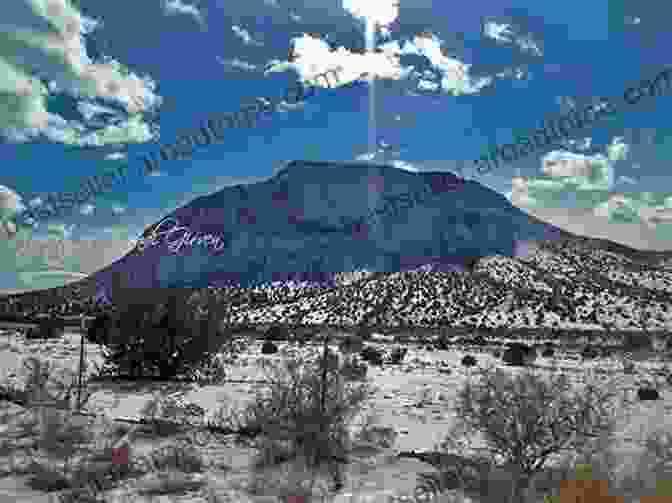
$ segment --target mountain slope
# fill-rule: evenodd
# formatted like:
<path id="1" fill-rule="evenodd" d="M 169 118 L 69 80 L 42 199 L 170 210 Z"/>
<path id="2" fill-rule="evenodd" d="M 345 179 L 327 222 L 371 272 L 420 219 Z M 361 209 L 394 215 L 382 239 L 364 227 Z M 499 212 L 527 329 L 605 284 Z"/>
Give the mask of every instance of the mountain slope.
<path id="1" fill-rule="evenodd" d="M 364 164 L 295 161 L 269 180 L 246 186 L 233 186 L 195 200 L 174 212 L 144 232 L 143 236 L 150 245 L 129 254 L 96 275 L 105 284 L 113 270 L 131 271 L 137 286 L 205 286 L 209 284 L 239 284 L 247 286 L 276 280 L 303 279 L 332 283 L 334 274 L 359 270 L 393 272 L 430 262 L 450 268 L 472 267 L 478 258 L 495 254 L 514 257 L 521 242 L 554 239 L 567 235 L 562 230 L 537 220 L 511 205 L 506 198 L 474 181 L 464 180 L 451 173 L 437 172 L 412 173 L 387 166 Z M 187 232 L 217 236 L 219 247 L 187 246 L 182 239 Z M 397 209 L 388 204 L 393 197 L 405 198 Z M 171 228 L 180 230 L 165 235 Z"/>
<path id="2" fill-rule="evenodd" d="M 672 253 L 640 251 L 604 240 L 575 236 L 538 220 L 511 206 L 507 199 L 480 184 L 443 173 L 411 173 L 387 167 L 351 164 L 295 162 L 270 180 L 245 187 L 232 187 L 193 201 L 169 216 L 195 232 L 225 235 L 229 246 L 213 254 L 186 245 L 178 254 L 169 249 L 176 241 L 158 243 L 135 251 L 75 286 L 83 293 L 106 288 L 113 272 L 130 273 L 134 286 L 224 286 L 232 322 L 396 326 L 478 326 L 508 329 L 630 329 L 669 330 L 672 326 Z M 405 192 L 421 195 L 409 209 L 384 211 L 364 221 L 371 211 L 384 206 L 386 198 Z M 318 258 L 320 270 L 311 272 L 311 263 Z M 144 232 L 146 239 L 157 229 L 155 225 Z M 286 263 L 292 253 L 295 262 Z"/>

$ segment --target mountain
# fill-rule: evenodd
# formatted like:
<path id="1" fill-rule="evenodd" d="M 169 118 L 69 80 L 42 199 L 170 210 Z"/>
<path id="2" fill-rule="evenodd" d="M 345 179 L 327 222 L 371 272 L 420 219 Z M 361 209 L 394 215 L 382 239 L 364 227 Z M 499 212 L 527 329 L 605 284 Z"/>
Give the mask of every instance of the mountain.
<path id="1" fill-rule="evenodd" d="M 388 326 L 452 326 L 569 331 L 617 329 L 669 331 L 672 326 L 672 252 L 641 251 L 605 240 L 574 235 L 538 220 L 511 205 L 506 198 L 474 181 L 464 180 L 449 173 L 412 173 L 385 166 L 350 163 L 294 162 L 267 181 L 247 186 L 235 186 L 195 200 L 144 231 L 145 244 L 94 275 L 58 290 L 57 297 L 69 300 L 86 298 L 105 291 L 114 272 L 130 273 L 135 286 L 223 286 L 230 305 L 230 322 L 247 324 L 279 323 Z M 392 196 L 411 192 L 409 207 L 395 212 L 391 207 L 370 219 Z M 27 294 L 28 304 L 51 301 L 50 291 Z M 185 228 L 160 235 L 172 229 L 168 219 Z M 294 252 L 294 265 L 285 263 Z M 199 234 L 185 238 L 188 229 Z"/>
<path id="2" fill-rule="evenodd" d="M 197 199 L 178 209 L 144 231 L 140 245 L 130 253 L 94 275 L 98 283 L 109 284 L 112 272 L 121 270 L 133 277 L 133 284 L 140 287 L 171 286 L 201 287 L 211 285 L 239 284 L 245 286 L 274 281 L 292 280 L 334 284 L 334 274 L 361 270 L 373 272 L 395 272 L 427 263 L 453 270 L 469 269 L 482 257 L 494 255 L 513 257 L 532 242 L 557 239 L 567 234 L 560 229 L 545 223 L 512 206 L 504 196 L 472 180 L 466 180 L 447 172 L 410 172 L 388 166 L 357 163 L 294 161 L 266 181 L 248 185 L 233 186 Z"/>

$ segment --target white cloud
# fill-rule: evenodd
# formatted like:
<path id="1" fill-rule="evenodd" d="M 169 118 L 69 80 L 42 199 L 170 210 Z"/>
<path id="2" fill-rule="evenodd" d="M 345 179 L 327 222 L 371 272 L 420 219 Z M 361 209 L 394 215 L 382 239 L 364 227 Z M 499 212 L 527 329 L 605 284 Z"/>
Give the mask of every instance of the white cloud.
<path id="1" fill-rule="evenodd" d="M 590 156 L 568 152 L 552 152 L 543 158 L 541 169 L 543 177 L 512 177 L 512 190 L 508 196 L 513 204 L 543 219 L 552 218 L 556 220 L 547 220 L 570 231 L 584 235 L 593 235 L 641 248 L 647 248 L 647 242 L 655 249 L 672 249 L 672 230 L 670 216 L 672 212 L 672 194 L 644 192 L 627 194 L 614 190 L 614 165 L 617 160 L 623 159 L 629 149 L 620 138 L 614 138 L 605 149 L 608 155 L 596 154 Z M 586 222 L 586 227 L 581 231 L 581 222 Z"/>
<path id="2" fill-rule="evenodd" d="M 390 163 L 395 167 L 395 168 L 413 172 L 419 172 L 419 169 L 407 162 L 399 160 L 395 160 Z"/>
<path id="3" fill-rule="evenodd" d="M 364 19 L 369 22 L 373 22 L 383 26 L 389 25 L 397 19 L 399 12 L 399 0 L 342 0 L 343 8 L 353 16 Z"/>
<path id="4" fill-rule="evenodd" d="M 607 149 L 607 155 L 610 161 L 625 160 L 629 152 L 629 146 L 623 142 L 623 137 L 615 137 Z"/>
<path id="5" fill-rule="evenodd" d="M 513 33 L 511 30 L 511 25 L 504 24 L 500 24 L 493 22 L 487 22 L 483 24 L 483 36 L 493 39 L 499 42 L 508 42 L 512 41 Z"/>
<path id="6" fill-rule="evenodd" d="M 232 25 L 232 31 L 247 45 L 255 45 L 259 46 L 263 45 L 261 42 L 254 40 L 248 31 L 236 25 Z"/>
<path id="7" fill-rule="evenodd" d="M 422 34 L 424 35 L 414 37 L 412 42 L 406 41 L 403 48 L 395 54 L 415 54 L 425 56 L 436 70 L 440 72 L 442 76 L 440 84 L 442 90 L 447 93 L 451 93 L 455 95 L 477 93 L 484 87 L 492 83 L 493 79 L 488 77 L 483 77 L 476 79 L 471 78 L 468 74 L 469 68 L 473 65 L 465 64 L 456 59 L 444 55 L 441 49 L 441 42 L 434 34 Z"/>
<path id="8" fill-rule="evenodd" d="M 491 21 L 483 24 L 483 31 L 482 35 L 487 38 L 491 38 L 500 43 L 509 43 L 517 45 L 522 50 L 533 54 L 537 56 L 542 56 L 543 54 L 537 43 L 528 36 L 517 36 L 515 32 L 512 30 L 512 26 L 508 24 L 500 24 Z"/>
<path id="9" fill-rule="evenodd" d="M 541 171 L 545 174 L 554 177 L 583 177 L 587 178 L 591 176 L 592 170 L 591 161 L 593 160 L 588 156 L 562 151 L 553 151 L 546 155 L 542 159 L 542 166 Z"/>
<path id="10" fill-rule="evenodd" d="M 0 221 L 10 218 L 21 211 L 25 208 L 21 201 L 23 199 L 18 194 L 18 193 L 7 187 L 0 185 Z"/>
<path id="11" fill-rule="evenodd" d="M 83 215 L 87 216 L 92 215 L 95 209 L 95 206 L 91 204 L 85 204 L 80 207 L 80 213 Z"/>
<path id="12" fill-rule="evenodd" d="M 251 64 L 236 58 L 229 60 L 225 60 L 219 57 L 216 57 L 217 61 L 223 65 L 233 68 L 240 69 L 248 71 L 255 71 L 259 69 L 258 65 Z"/>
<path id="13" fill-rule="evenodd" d="M 125 69 L 118 61 L 110 60 L 100 63 L 92 61 L 86 53 L 84 38 L 97 27 L 98 23 L 81 15 L 77 10 L 63 0 L 15 0 L 3 3 L 0 38 L 0 135 L 12 142 L 29 142 L 43 137 L 52 141 L 75 145 L 91 143 L 93 136 L 99 137 L 93 143 L 115 143 L 144 142 L 151 138 L 142 127 L 137 127 L 142 121 L 142 114 L 154 110 L 162 100 L 154 94 L 155 83 L 147 77 L 141 78 Z M 68 121 L 48 108 L 48 98 L 56 94 L 67 94 L 85 104 L 78 109 L 85 115 L 83 124 L 76 121 Z M 114 115 L 106 119 L 110 124 L 121 123 L 119 131 L 108 131 L 109 126 L 99 127 L 98 111 L 94 110 L 91 100 L 104 100 L 122 105 L 124 112 L 114 110 Z M 44 85 L 34 72 L 39 67 L 41 79 L 49 83 Z M 126 120 L 129 127 L 122 125 Z"/>
<path id="14" fill-rule="evenodd" d="M 621 183 L 625 184 L 636 185 L 638 182 L 634 179 L 630 177 L 626 176 L 621 176 L 617 179 L 617 183 Z"/>
<path id="15" fill-rule="evenodd" d="M 62 238 L 66 239 L 70 239 L 75 225 L 73 224 L 67 226 L 63 223 L 57 224 L 52 223 L 47 225 L 47 232 L 50 237 Z"/>
<path id="16" fill-rule="evenodd" d="M 205 24 L 202 14 L 196 6 L 185 4 L 180 0 L 166 0 L 164 3 L 164 12 L 168 15 L 187 15 L 192 17 L 202 26 L 206 25 Z"/>
<path id="17" fill-rule="evenodd" d="M 396 40 L 377 44 L 374 51 L 366 51 L 362 53 L 354 53 L 342 46 L 332 49 L 328 43 L 318 37 L 307 34 L 292 39 L 294 58 L 292 62 L 275 60 L 269 61 L 266 66 L 265 74 L 295 70 L 304 81 L 331 70 L 338 70 L 343 85 L 366 76 L 373 76 L 379 79 L 406 80 L 410 83 L 412 78 L 417 78 L 417 89 L 428 89 L 455 95 L 476 93 L 493 82 L 493 77 L 483 77 L 475 78 L 469 75 L 470 65 L 442 54 L 442 41 L 432 34 L 424 33 L 409 41 L 405 41 L 402 48 Z M 434 80 L 430 80 L 435 74 L 429 71 L 420 74 L 413 66 L 401 66 L 400 57 L 410 54 L 426 57 L 432 68 L 440 77 Z M 511 77 L 522 78 L 522 72 L 517 72 Z M 317 85 L 327 86 L 326 82 Z"/>

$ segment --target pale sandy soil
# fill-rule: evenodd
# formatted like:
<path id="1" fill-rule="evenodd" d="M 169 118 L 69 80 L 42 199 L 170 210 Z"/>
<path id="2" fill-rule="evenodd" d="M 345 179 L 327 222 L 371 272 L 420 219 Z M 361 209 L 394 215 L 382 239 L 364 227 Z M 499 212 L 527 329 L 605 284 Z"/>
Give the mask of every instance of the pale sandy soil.
<path id="1" fill-rule="evenodd" d="M 352 463 L 348 469 L 349 475 L 340 503 L 346 503 L 345 494 L 360 486 L 371 487 L 364 492 L 396 491 L 411 492 L 416 482 L 416 473 L 434 471 L 430 465 L 409 459 L 396 460 L 393 456 L 397 451 L 430 450 L 444 437 L 452 423 L 451 409 L 456 392 L 471 373 L 459 364 L 466 352 L 457 350 L 428 352 L 411 346 L 402 366 L 369 367 L 369 375 L 377 391 L 374 398 L 362 413 L 375 412 L 381 425 L 394 427 L 398 433 L 394 447 L 369 460 L 374 464 Z M 601 359 L 585 361 L 559 358 L 554 361 L 574 377 L 579 388 L 588 373 L 595 373 L 600 379 L 619 377 L 621 390 L 635 392 L 637 384 L 645 380 L 656 383 L 661 396 L 659 401 L 637 403 L 629 416 L 620 418 L 617 451 L 623 456 L 623 463 L 629 463 L 638 449 L 638 443 L 647 433 L 662 427 L 672 431 L 670 387 L 653 371 L 667 367 L 664 362 L 638 362 L 634 375 L 624 375 L 617 359 Z M 29 355 L 52 359 L 62 366 L 76 369 L 79 356 L 79 335 L 67 334 L 61 341 L 28 342 L 16 337 L 0 335 L 0 380 L 4 381 L 21 367 L 21 360 Z M 252 448 L 235 445 L 232 439 L 226 443 L 204 449 L 203 454 L 229 467 L 226 471 L 210 471 L 211 485 L 223 491 L 235 486 L 234 480 L 249 478 Z M 195 387 L 184 397 L 211 412 L 224 405 L 236 411 L 263 385 L 230 383 L 217 386 Z M 94 394 L 89 404 L 116 418 L 137 418 L 142 407 L 152 396 L 151 392 L 131 393 L 113 385 L 107 385 Z M 251 344 L 231 369 L 228 377 L 233 380 L 260 380 L 265 376 L 261 373 L 259 343 Z M 0 503 L 8 501 L 9 492 L 22 499 L 20 476 L 0 479 Z M 138 441 L 133 446 L 135 454 L 157 447 L 158 439 Z M 480 366 L 500 362 L 490 354 L 471 351 Z M 540 372 L 549 372 L 552 359 L 539 357 L 533 366 Z M 87 347 L 87 359 L 100 360 L 99 349 L 90 343 Z M 25 501 L 47 501 L 38 498 L 39 493 L 28 493 Z M 451 374 L 439 373 L 439 362 L 451 369 Z M 298 351 L 318 351 L 319 347 L 308 347 Z M 196 494 L 186 494 L 184 498 L 195 501 Z M 509 372 L 518 372 L 515 368 L 503 366 Z M 284 357 L 279 354 L 267 358 L 272 360 Z M 288 349 L 286 344 L 280 343 L 278 347 Z"/>

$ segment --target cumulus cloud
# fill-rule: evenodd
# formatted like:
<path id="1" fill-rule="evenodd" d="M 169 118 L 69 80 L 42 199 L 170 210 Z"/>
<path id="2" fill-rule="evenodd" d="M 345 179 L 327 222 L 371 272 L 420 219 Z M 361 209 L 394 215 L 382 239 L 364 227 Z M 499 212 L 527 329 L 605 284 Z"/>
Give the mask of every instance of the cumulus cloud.
<path id="1" fill-rule="evenodd" d="M 472 78 L 469 74 L 469 69 L 472 65 L 465 64 L 458 60 L 444 55 L 441 49 L 441 40 L 431 34 L 423 34 L 405 42 L 402 48 L 396 40 L 378 44 L 375 51 L 367 51 L 363 53 L 354 53 L 342 46 L 332 49 L 329 44 L 320 38 L 309 34 L 304 34 L 293 39 L 294 53 L 293 62 L 274 60 L 268 62 L 265 74 L 293 70 L 299 74 L 302 80 L 310 80 L 316 76 L 331 70 L 338 70 L 342 86 L 367 75 L 382 79 L 417 81 L 417 90 L 429 89 L 438 92 L 455 95 L 476 93 L 494 81 L 491 77 Z M 431 82 L 429 73 L 420 73 L 411 66 L 406 67 L 401 64 L 400 56 L 411 54 L 425 57 L 436 73 L 441 77 Z M 327 82 L 317 84 L 327 87 Z"/>
<path id="2" fill-rule="evenodd" d="M 629 238 L 627 232 L 641 235 L 643 227 L 653 231 L 648 240 L 654 239 L 661 243 L 668 242 L 668 248 L 672 248 L 672 222 L 669 217 L 672 213 L 672 194 L 644 192 L 638 193 L 625 193 L 615 190 L 614 163 L 627 157 L 628 146 L 623 143 L 621 138 L 614 138 L 605 150 L 605 154 L 586 155 L 563 151 L 555 151 L 548 154 L 542 159 L 541 171 L 544 176 L 528 177 L 515 176 L 512 180 L 512 191 L 506 195 L 514 205 L 529 210 L 534 214 L 560 216 L 559 210 L 571 209 L 575 219 L 585 219 L 587 223 L 602 220 L 603 229 L 599 232 L 612 232 L 608 237 L 614 241 L 626 242 Z"/>
<path id="3" fill-rule="evenodd" d="M 87 56 L 84 38 L 96 29 L 98 23 L 82 15 L 66 0 L 15 0 L 3 3 L 0 25 L 0 135 L 11 142 L 28 142 L 40 139 L 77 146 L 146 142 L 153 138 L 149 125 L 144 123 L 143 114 L 150 112 L 160 105 L 161 99 L 154 93 L 155 83 L 148 77 L 139 77 L 114 60 L 95 62 Z M 78 101 L 82 121 L 68 121 L 51 109 L 51 96 L 68 95 Z M 95 104 L 94 99 L 120 105 L 123 111 Z"/>
<path id="4" fill-rule="evenodd" d="M 342 3 L 344 9 L 357 18 L 363 19 L 368 22 L 375 23 L 381 26 L 385 26 L 389 25 L 397 19 L 399 11 L 399 0 L 343 0 Z"/>
<path id="5" fill-rule="evenodd" d="M 0 185 L 0 221 L 3 221 L 12 217 L 26 208 L 21 202 L 22 198 L 18 194 L 18 193 L 7 187 Z"/>
<path id="6" fill-rule="evenodd" d="M 181 0 L 166 0 L 163 5 L 164 11 L 167 15 L 185 15 L 193 17 L 203 28 L 205 24 L 202 14 L 196 6 L 183 3 Z"/>
<path id="7" fill-rule="evenodd" d="M 254 45 L 259 46 L 263 45 L 262 43 L 253 39 L 253 38 L 247 30 L 236 25 L 232 25 L 232 31 L 242 40 L 244 44 L 249 45 Z"/>
<path id="8" fill-rule="evenodd" d="M 259 69 L 258 66 L 241 60 L 237 58 L 234 58 L 230 60 L 225 60 L 219 57 L 216 57 L 217 61 L 221 64 L 230 68 L 238 69 L 248 71 L 255 71 Z"/>
<path id="9" fill-rule="evenodd" d="M 536 42 L 529 36 L 517 35 L 510 24 L 502 24 L 491 21 L 483 22 L 482 35 L 487 38 L 491 38 L 499 43 L 508 43 L 517 45 L 522 51 L 530 53 L 542 57 L 543 53 L 537 42 Z"/>
<path id="10" fill-rule="evenodd" d="M 395 168 L 413 172 L 419 172 L 420 170 L 416 167 L 409 163 L 401 160 L 395 160 L 390 163 L 395 167 Z"/>
<path id="11" fill-rule="evenodd" d="M 107 160 L 117 160 L 126 159 L 127 157 L 128 156 L 124 153 L 120 152 L 116 152 L 108 154 L 103 157 Z"/>
<path id="12" fill-rule="evenodd" d="M 634 179 L 630 177 L 626 176 L 620 176 L 617 180 L 616 184 L 625 184 L 636 185 L 638 182 Z"/>
<path id="13" fill-rule="evenodd" d="M 80 207 L 80 213 L 83 215 L 87 216 L 92 215 L 95 209 L 95 206 L 91 204 L 85 204 Z"/>

